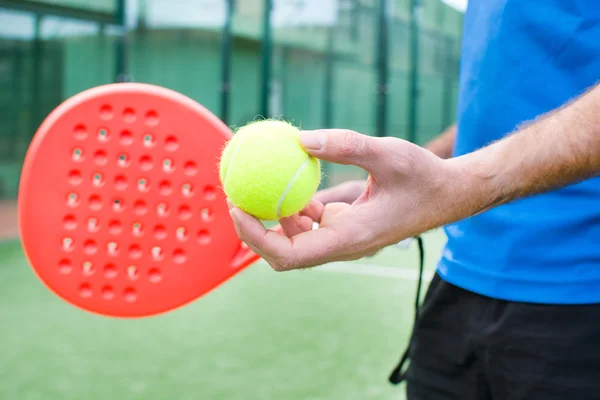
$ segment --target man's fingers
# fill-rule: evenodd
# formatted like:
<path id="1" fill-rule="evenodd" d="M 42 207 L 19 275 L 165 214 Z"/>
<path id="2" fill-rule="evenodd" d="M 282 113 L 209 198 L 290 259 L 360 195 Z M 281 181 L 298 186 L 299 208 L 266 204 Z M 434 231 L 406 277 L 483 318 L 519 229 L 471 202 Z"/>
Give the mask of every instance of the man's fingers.
<path id="1" fill-rule="evenodd" d="M 320 220 L 320 217 L 323 211 L 324 206 L 320 201 L 312 200 L 300 213 L 289 217 L 283 218 L 279 221 L 282 228 L 287 237 L 291 237 L 305 231 L 312 230 L 314 222 Z"/>
<path id="2" fill-rule="evenodd" d="M 291 237 L 303 232 L 308 231 L 313 229 L 313 224 L 317 223 L 322 227 L 327 226 L 329 221 L 338 213 L 351 206 L 349 204 L 340 202 L 334 203 L 330 203 L 324 206 L 322 203 L 313 201 L 297 215 L 282 219 L 280 223 L 287 237 Z"/>
<path id="3" fill-rule="evenodd" d="M 306 231 L 289 238 L 279 233 L 265 229 L 261 222 L 237 208 L 233 208 L 230 212 L 237 232 L 241 240 L 269 263 L 276 271 L 282 271 L 317 266 L 338 259 L 347 259 L 360 258 L 359 251 L 361 246 L 356 246 L 356 240 L 361 237 L 362 230 L 348 218 L 341 218 L 337 221 L 343 221 L 342 226 L 329 227 Z"/>
<path id="4" fill-rule="evenodd" d="M 316 200 L 312 200 L 300 213 L 300 215 L 305 216 L 309 218 L 313 221 L 318 222 L 321 220 L 321 216 L 325 207 L 323 203 Z"/>
<path id="5" fill-rule="evenodd" d="M 253 251 L 262 258 L 266 255 L 258 248 L 253 244 L 243 239 L 246 237 L 252 237 L 263 236 L 266 234 L 267 230 L 261 222 L 252 216 L 235 207 L 231 207 L 229 212 L 234 224 L 234 227 L 239 238 Z"/>
<path id="6" fill-rule="evenodd" d="M 318 221 L 321 227 L 328 227 L 331 223 L 339 213 L 352 206 L 350 204 L 339 202 L 330 203 L 325 206 L 323 211 L 321 215 L 321 219 Z"/>
<path id="7" fill-rule="evenodd" d="M 307 152 L 316 157 L 323 160 L 339 164 L 354 165 L 358 166 L 372 173 L 382 161 L 385 156 L 385 147 L 381 145 L 380 141 L 376 138 L 349 130 L 332 129 L 328 130 L 302 131 L 300 135 L 300 142 Z"/>
<path id="8" fill-rule="evenodd" d="M 287 237 L 291 237 L 308 230 L 311 230 L 313 226 L 313 221 L 310 217 L 297 214 L 286 218 L 284 218 L 279 221 L 283 231 Z"/>

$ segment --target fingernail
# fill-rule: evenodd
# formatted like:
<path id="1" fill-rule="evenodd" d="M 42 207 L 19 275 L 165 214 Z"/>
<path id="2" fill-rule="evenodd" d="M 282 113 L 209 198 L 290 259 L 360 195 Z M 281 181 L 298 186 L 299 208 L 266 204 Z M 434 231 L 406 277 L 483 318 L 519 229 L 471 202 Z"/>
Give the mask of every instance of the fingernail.
<path id="1" fill-rule="evenodd" d="M 234 206 L 232 202 L 227 198 L 227 204 L 230 211 Z"/>
<path id="2" fill-rule="evenodd" d="M 299 138 L 301 143 L 304 148 L 314 150 L 319 150 L 323 148 L 325 144 L 326 140 L 326 135 L 322 131 L 317 130 L 313 131 L 301 131 Z"/>

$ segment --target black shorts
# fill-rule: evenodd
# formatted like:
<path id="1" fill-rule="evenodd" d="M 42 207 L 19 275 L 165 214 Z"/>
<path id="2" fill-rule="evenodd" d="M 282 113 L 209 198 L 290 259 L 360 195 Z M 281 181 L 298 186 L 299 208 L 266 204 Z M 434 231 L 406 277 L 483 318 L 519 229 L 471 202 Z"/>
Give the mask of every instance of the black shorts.
<path id="1" fill-rule="evenodd" d="M 410 362 L 406 376 L 408 400 L 554 400 L 600 400 L 600 305 L 543 305 L 502 301 L 478 295 L 445 282 L 435 275 L 422 306 L 410 349 Z"/>

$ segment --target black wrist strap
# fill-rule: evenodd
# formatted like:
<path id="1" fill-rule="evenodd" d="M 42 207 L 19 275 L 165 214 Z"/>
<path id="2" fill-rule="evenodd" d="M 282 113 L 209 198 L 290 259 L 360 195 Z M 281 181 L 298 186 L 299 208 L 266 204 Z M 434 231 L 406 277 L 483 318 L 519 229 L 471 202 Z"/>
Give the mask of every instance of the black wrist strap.
<path id="1" fill-rule="evenodd" d="M 421 291 L 424 268 L 424 246 L 422 236 L 417 236 L 416 239 L 418 243 L 419 253 L 419 275 L 415 299 L 415 316 L 411 335 L 405 351 L 399 362 L 390 375 L 389 380 L 391 383 L 396 385 L 404 381 L 406 374 L 406 370 L 403 371 L 404 366 L 410 357 L 410 348 L 412 340 L 412 337 L 416 328 L 420 310 L 420 303 Z"/>

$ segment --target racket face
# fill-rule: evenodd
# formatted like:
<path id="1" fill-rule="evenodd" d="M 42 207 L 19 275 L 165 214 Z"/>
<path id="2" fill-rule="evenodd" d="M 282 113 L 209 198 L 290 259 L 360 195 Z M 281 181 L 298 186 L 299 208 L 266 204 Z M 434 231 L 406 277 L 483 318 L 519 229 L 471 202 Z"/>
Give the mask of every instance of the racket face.
<path id="1" fill-rule="evenodd" d="M 19 199 L 19 222 L 24 250 L 33 270 L 48 288 L 61 298 L 82 309 L 102 315 L 127 318 L 155 315 L 172 310 L 197 299 L 234 275 L 257 259 L 237 238 L 219 182 L 218 159 L 231 132 L 222 122 L 207 110 L 187 97 L 167 89 L 145 84 L 124 83 L 97 87 L 74 96 L 52 112 L 40 127 L 31 144 L 22 171 Z"/>

